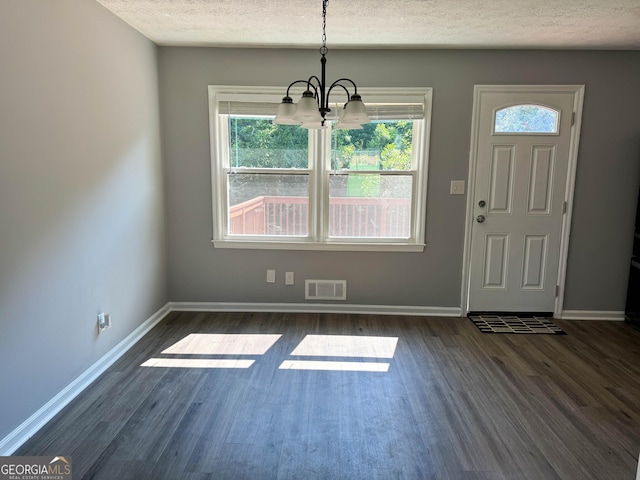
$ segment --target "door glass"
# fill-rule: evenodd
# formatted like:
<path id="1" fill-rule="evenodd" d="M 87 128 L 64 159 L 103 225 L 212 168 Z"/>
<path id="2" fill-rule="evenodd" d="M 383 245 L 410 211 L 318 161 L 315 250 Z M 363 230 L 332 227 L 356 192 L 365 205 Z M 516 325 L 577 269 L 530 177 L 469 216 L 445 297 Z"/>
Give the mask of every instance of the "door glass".
<path id="1" fill-rule="evenodd" d="M 546 107 L 528 104 L 530 105 L 516 105 L 501 109 L 496 111 L 494 121 L 494 133 L 516 133 L 520 134 L 533 133 L 558 134 L 559 115 L 559 111 Z"/>

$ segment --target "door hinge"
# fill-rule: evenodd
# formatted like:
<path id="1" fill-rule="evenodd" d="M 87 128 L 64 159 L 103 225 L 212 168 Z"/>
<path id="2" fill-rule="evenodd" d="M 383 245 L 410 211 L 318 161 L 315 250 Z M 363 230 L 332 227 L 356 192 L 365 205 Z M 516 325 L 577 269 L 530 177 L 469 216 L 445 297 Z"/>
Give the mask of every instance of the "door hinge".
<path id="1" fill-rule="evenodd" d="M 560 286 L 558 285 L 556 285 L 555 290 L 555 297 L 558 297 L 559 295 Z"/>
<path id="2" fill-rule="evenodd" d="M 576 113 L 574 112 L 572 112 L 571 122 L 571 126 L 573 126 L 575 122 Z"/>
<path id="3" fill-rule="evenodd" d="M 567 212 L 567 203 L 565 200 L 563 203 L 563 212 L 561 213 L 566 214 Z"/>

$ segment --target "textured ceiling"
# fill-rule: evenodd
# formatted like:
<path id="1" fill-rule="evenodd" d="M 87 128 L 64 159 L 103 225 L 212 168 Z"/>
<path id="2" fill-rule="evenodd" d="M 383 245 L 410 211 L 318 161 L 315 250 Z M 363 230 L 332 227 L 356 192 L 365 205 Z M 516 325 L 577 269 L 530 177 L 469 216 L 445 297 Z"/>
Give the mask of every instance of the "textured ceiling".
<path id="1" fill-rule="evenodd" d="M 331 0 L 328 7 L 327 20 L 327 45 L 331 48 L 495 48 L 640 49 L 640 0 L 489 0 L 482 2 L 474 0 Z M 321 42 L 321 0 L 175 0 L 97 0 L 103 5 L 154 42 L 160 45 L 275 47 L 318 47 Z"/>

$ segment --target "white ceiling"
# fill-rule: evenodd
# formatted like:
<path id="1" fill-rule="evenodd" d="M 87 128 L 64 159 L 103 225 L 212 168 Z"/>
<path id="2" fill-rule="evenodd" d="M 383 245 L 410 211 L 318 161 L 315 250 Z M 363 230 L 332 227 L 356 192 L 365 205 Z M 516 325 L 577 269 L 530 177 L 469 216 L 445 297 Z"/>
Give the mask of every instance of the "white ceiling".
<path id="1" fill-rule="evenodd" d="M 640 0 L 487 0 L 483 2 L 472 0 L 330 0 L 327 13 L 327 44 L 329 48 L 490 48 L 597 49 L 640 49 Z M 97 0 L 103 5 L 158 45 L 251 47 L 319 47 L 321 43 L 322 0 L 161 0 Z"/>

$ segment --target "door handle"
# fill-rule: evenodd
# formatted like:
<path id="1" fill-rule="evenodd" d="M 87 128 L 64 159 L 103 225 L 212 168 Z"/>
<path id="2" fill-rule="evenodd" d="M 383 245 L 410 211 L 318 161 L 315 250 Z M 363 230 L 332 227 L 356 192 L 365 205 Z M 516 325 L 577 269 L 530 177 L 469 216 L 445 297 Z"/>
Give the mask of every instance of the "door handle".
<path id="1" fill-rule="evenodd" d="M 476 219 L 478 223 L 483 223 L 485 220 L 485 216 L 483 215 L 478 215 Z"/>

